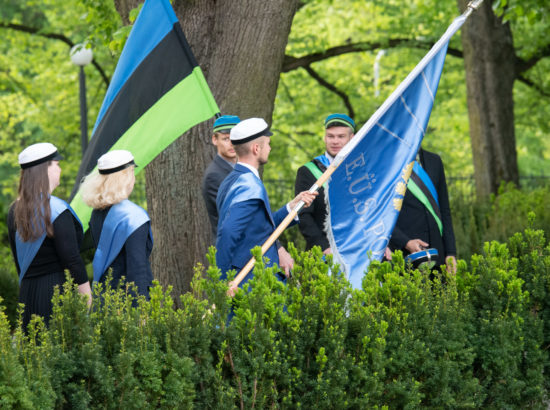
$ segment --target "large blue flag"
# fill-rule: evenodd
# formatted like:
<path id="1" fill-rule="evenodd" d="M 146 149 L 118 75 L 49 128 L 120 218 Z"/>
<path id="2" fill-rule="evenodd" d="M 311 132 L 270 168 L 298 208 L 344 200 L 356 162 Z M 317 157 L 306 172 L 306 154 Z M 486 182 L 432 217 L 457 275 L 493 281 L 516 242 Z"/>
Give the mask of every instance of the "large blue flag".
<path id="1" fill-rule="evenodd" d="M 332 176 L 328 186 L 329 217 L 327 221 L 329 241 L 336 261 L 340 264 L 354 288 L 361 288 L 362 280 L 372 260 L 381 260 L 398 216 L 416 155 L 424 136 L 438 86 L 450 38 L 461 26 L 470 13 L 465 13 L 451 24 L 444 35 L 337 156 L 333 164 L 338 167 Z"/>

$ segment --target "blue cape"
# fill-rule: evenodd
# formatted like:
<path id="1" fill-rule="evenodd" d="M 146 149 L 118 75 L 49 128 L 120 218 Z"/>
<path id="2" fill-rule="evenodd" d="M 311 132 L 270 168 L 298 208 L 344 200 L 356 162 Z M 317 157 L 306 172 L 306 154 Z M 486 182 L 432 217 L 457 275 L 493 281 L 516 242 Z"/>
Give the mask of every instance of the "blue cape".
<path id="1" fill-rule="evenodd" d="M 128 200 L 124 200 L 119 203 L 112 206 L 108 212 L 102 228 L 98 244 L 93 261 L 93 278 L 94 282 L 98 282 L 120 252 L 129 236 L 137 229 L 145 223 L 151 221 L 145 210 L 132 202 Z M 149 234 L 152 241 L 152 234 L 150 229 Z"/>
<path id="2" fill-rule="evenodd" d="M 46 231 L 37 240 L 33 241 L 24 242 L 18 232 L 16 232 L 15 243 L 18 263 L 20 268 L 19 281 L 20 284 L 32 261 L 40 248 L 46 236 Z M 64 201 L 54 196 L 50 196 L 51 223 L 53 223 L 59 215 L 68 208 L 80 225 L 82 225 L 78 217 L 72 208 Z"/>
<path id="3" fill-rule="evenodd" d="M 241 174 L 233 184 L 223 199 L 223 203 L 217 205 L 219 209 L 221 207 L 219 214 L 221 216 L 228 215 L 228 211 L 231 206 L 237 203 L 253 199 L 260 199 L 265 203 L 269 211 L 269 216 L 274 226 L 275 224 L 271 215 L 271 211 L 268 198 L 267 197 L 267 193 L 261 181 L 251 172 L 246 172 Z"/>

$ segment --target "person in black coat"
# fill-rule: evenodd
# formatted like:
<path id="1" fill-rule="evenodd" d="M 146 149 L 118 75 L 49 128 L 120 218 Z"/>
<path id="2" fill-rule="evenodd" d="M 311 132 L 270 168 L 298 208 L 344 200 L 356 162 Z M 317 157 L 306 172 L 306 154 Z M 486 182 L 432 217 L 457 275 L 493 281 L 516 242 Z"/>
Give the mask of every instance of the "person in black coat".
<path id="1" fill-rule="evenodd" d="M 335 113 L 328 116 L 325 121 L 325 133 L 324 140 L 326 149 L 325 153 L 315 158 L 311 161 L 298 169 L 295 184 L 295 194 L 304 191 L 309 190 L 319 177 L 327 168 L 339 152 L 350 140 L 354 136 L 355 123 L 348 115 Z M 315 246 L 319 246 L 326 255 L 332 253 L 326 233 L 325 224 L 327 216 L 327 211 L 325 201 L 325 190 L 321 186 L 318 191 L 319 195 L 315 199 L 310 207 L 303 210 L 300 214 L 299 228 L 306 241 L 306 249 L 308 250 Z"/>
<path id="2" fill-rule="evenodd" d="M 112 268 L 112 277 L 111 286 L 116 289 L 123 276 L 127 282 L 134 283 L 139 295 L 143 295 L 149 298 L 149 289 L 152 284 L 153 276 L 149 259 L 153 244 L 150 219 L 146 211 L 134 203 L 128 200 L 135 184 L 134 159 L 131 153 L 125 150 L 113 150 L 100 157 L 98 161 L 98 171 L 92 173 L 86 177 L 82 184 L 81 189 L 82 198 L 85 203 L 93 208 L 90 220 L 90 231 L 96 250 L 93 261 L 94 282 L 106 282 L 108 269 Z"/>
<path id="3" fill-rule="evenodd" d="M 217 150 L 217 154 L 207 168 L 203 177 L 202 186 L 202 194 L 211 224 L 213 237 L 216 238 L 218 219 L 218 214 L 216 206 L 216 199 L 219 187 L 222 182 L 233 169 L 237 161 L 237 155 L 230 140 L 230 130 L 240 121 L 239 117 L 230 115 L 225 115 L 218 118 L 214 123 L 212 141 Z"/>
<path id="4" fill-rule="evenodd" d="M 430 211 L 412 191 L 407 188 L 402 207 L 389 243 L 389 248 L 393 251 L 399 249 L 406 255 L 417 252 L 427 248 L 435 248 L 438 252 L 438 264 L 446 264 L 453 273 L 456 269 L 456 245 L 450 210 L 448 194 L 443 164 L 441 158 L 435 153 L 420 149 L 417 156 L 417 161 L 429 177 L 437 194 L 442 228 L 442 233 L 435 218 Z"/>
<path id="5" fill-rule="evenodd" d="M 61 169 L 58 161 L 62 159 L 53 143 L 38 143 L 28 147 L 19 154 L 19 162 L 21 170 L 18 192 L 18 197 L 9 210 L 7 223 L 9 240 L 20 281 L 19 302 L 24 304 L 22 324 L 25 331 L 33 313 L 42 316 L 47 326 L 52 312 L 52 298 L 55 286 L 61 286 L 66 280 L 64 269 L 68 269 L 80 293 L 87 296 L 88 304 L 91 304 L 91 290 L 85 266 L 79 252 L 83 236 L 82 226 L 70 206 L 64 201 L 52 195 L 53 190 L 59 185 Z"/>

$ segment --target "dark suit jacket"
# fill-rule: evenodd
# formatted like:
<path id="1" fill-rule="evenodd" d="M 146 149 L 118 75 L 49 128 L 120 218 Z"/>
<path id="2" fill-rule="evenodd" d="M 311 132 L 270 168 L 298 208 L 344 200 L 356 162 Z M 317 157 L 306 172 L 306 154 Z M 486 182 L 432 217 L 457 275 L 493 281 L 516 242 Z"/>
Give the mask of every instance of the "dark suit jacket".
<path id="1" fill-rule="evenodd" d="M 216 206 L 216 199 L 219 186 L 226 177 L 234 168 L 217 154 L 209 165 L 205 172 L 202 183 L 202 194 L 207 210 L 212 228 L 213 237 L 216 237 L 218 218 L 218 214 Z"/>
<path id="2" fill-rule="evenodd" d="M 220 215 L 216 243 L 217 253 L 216 257 L 217 265 L 222 272 L 224 279 L 227 271 L 234 269 L 238 272 L 249 260 L 252 256 L 250 250 L 256 246 L 261 246 L 269 237 L 288 214 L 285 205 L 272 215 L 269 203 L 263 200 L 254 198 L 232 204 L 225 215 Z M 223 209 L 224 203 L 231 187 L 243 173 L 253 174 L 251 170 L 241 165 L 237 164 L 232 172 L 223 182 L 219 188 L 217 204 L 219 210 Z M 264 256 L 269 259 L 268 267 L 279 263 L 277 247 L 274 243 L 267 251 Z M 256 187 L 250 187 L 250 191 L 255 191 L 256 188 L 266 191 L 260 179 L 254 176 Z M 253 276 L 250 272 L 247 277 L 241 282 L 241 286 Z"/>
<path id="3" fill-rule="evenodd" d="M 319 194 L 314 200 L 310 206 L 301 210 L 299 218 L 299 228 L 306 241 L 306 249 L 308 250 L 317 245 L 323 250 L 329 247 L 329 242 L 326 235 L 324 226 L 327 215 L 325 200 L 325 192 L 323 186 L 318 190 Z M 310 189 L 317 179 L 305 165 L 298 169 L 295 184 L 295 194 L 305 191 Z"/>
<path id="4" fill-rule="evenodd" d="M 433 217 L 423 204 L 412 194 L 407 190 L 403 201 L 403 205 L 390 240 L 389 246 L 392 251 L 398 249 L 402 250 L 406 254 L 410 253 L 404 249 L 406 244 L 410 239 L 420 239 L 428 243 L 430 248 L 437 248 L 439 255 L 439 264 L 444 264 L 446 256 L 456 256 L 456 246 L 451 217 L 448 194 L 443 164 L 440 157 L 436 154 L 421 149 L 419 153 L 421 165 L 430 177 L 437 191 L 443 228 L 443 236 L 441 236 L 436 222 Z"/>

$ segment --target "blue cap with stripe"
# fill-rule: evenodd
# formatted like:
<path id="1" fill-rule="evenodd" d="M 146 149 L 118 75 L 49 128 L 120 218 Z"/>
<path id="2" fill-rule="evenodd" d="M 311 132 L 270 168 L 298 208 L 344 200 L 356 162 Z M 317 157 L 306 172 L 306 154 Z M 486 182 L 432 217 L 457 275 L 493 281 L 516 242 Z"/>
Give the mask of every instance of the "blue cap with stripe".
<path id="1" fill-rule="evenodd" d="M 335 113 L 328 116 L 325 121 L 325 129 L 335 126 L 345 126 L 351 128 L 355 132 L 355 122 L 346 114 Z"/>
<path id="2" fill-rule="evenodd" d="M 215 120 L 213 128 L 213 132 L 229 133 L 234 126 L 240 122 L 240 117 L 233 115 L 223 115 Z"/>

